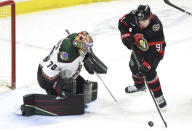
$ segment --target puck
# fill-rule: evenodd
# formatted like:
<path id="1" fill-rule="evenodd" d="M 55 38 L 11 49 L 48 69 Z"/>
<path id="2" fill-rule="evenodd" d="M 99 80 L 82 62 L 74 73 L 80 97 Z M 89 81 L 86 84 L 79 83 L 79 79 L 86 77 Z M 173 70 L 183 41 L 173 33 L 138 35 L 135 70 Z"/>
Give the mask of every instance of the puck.
<path id="1" fill-rule="evenodd" d="M 148 124 L 150 127 L 153 127 L 154 123 L 151 121 L 149 121 Z"/>

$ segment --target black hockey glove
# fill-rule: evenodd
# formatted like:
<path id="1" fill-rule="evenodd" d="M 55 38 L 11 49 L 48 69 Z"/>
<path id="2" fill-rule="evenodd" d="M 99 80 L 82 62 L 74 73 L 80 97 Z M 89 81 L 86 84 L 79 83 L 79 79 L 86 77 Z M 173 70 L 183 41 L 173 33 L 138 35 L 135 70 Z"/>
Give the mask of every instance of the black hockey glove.
<path id="1" fill-rule="evenodd" d="M 89 74 L 94 74 L 93 63 L 91 57 L 92 57 L 91 54 L 87 53 L 89 54 L 86 54 L 84 61 L 84 66 L 86 70 Z"/>
<path id="2" fill-rule="evenodd" d="M 131 49 L 132 45 L 133 46 L 135 42 L 135 40 L 133 36 L 129 36 L 131 37 L 128 37 L 122 40 L 123 44 L 129 49 Z"/>
<path id="3" fill-rule="evenodd" d="M 125 25 L 121 23 L 120 22 L 118 27 L 121 33 L 121 39 L 123 44 L 129 49 L 131 49 L 132 44 L 136 43 L 135 42 L 135 40 L 131 32 L 128 31 L 127 27 L 125 27 Z"/>
<path id="4" fill-rule="evenodd" d="M 139 67 L 139 72 L 143 74 L 144 74 L 150 71 L 151 69 L 151 65 L 145 61 L 143 61 L 141 65 Z"/>
<path id="5" fill-rule="evenodd" d="M 68 97 L 68 96 L 76 93 L 76 80 L 75 80 L 71 78 L 67 78 L 61 79 L 61 78 L 55 82 L 54 87 L 53 87 L 56 92 L 57 95 L 60 96 L 64 97 Z"/>

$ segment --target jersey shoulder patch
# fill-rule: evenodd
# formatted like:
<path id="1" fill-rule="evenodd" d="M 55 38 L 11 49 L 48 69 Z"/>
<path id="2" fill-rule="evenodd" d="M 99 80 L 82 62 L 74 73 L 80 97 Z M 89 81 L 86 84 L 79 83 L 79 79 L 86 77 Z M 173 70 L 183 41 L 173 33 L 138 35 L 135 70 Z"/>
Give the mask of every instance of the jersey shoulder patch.
<path id="1" fill-rule="evenodd" d="M 67 52 L 61 51 L 60 54 L 60 58 L 65 61 L 69 59 L 68 54 Z"/>
<path id="2" fill-rule="evenodd" d="M 156 32 L 160 30 L 162 30 L 163 27 L 162 26 L 161 22 L 157 16 L 155 15 L 153 15 L 152 28 L 152 30 Z"/>
<path id="3" fill-rule="evenodd" d="M 136 14 L 136 10 L 132 10 L 131 13 L 135 15 Z"/>
<path id="4" fill-rule="evenodd" d="M 160 24 L 154 24 L 152 27 L 153 31 L 155 31 L 155 32 L 160 30 Z"/>

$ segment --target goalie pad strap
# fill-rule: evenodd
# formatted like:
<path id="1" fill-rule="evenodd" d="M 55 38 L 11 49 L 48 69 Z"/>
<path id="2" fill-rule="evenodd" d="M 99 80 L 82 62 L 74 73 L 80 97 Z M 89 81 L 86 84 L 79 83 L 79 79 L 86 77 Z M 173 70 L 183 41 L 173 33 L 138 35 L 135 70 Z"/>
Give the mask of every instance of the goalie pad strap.
<path id="1" fill-rule="evenodd" d="M 85 104 L 89 103 L 96 100 L 97 99 L 97 95 L 98 83 L 97 82 L 87 81 L 84 85 L 84 100 Z"/>

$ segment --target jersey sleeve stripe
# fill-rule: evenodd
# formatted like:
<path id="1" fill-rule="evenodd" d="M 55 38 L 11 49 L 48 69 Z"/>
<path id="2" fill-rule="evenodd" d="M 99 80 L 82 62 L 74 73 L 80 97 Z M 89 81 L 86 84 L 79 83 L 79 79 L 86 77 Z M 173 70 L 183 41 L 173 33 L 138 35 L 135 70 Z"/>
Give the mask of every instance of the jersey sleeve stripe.
<path id="1" fill-rule="evenodd" d="M 156 74 L 156 77 L 152 80 L 147 82 L 147 84 L 153 84 L 157 82 L 158 80 L 159 82 L 159 78 Z"/>
<path id="2" fill-rule="evenodd" d="M 158 44 L 162 44 L 166 42 L 162 41 L 159 41 L 157 42 L 152 42 L 147 44 L 150 46 L 157 45 Z"/>
<path id="3" fill-rule="evenodd" d="M 126 27 L 129 27 L 126 21 L 124 23 Z"/>
<path id="4" fill-rule="evenodd" d="M 161 86 L 157 87 L 159 88 L 152 89 L 151 88 L 152 92 L 156 92 L 161 89 Z"/>
<path id="5" fill-rule="evenodd" d="M 132 75 L 133 77 L 138 78 L 145 78 L 142 76 L 140 77 L 133 74 Z"/>
<path id="6" fill-rule="evenodd" d="M 163 57 L 165 53 L 165 50 L 161 50 L 157 52 L 160 53 Z"/>
<path id="7" fill-rule="evenodd" d="M 128 37 L 132 36 L 132 33 L 124 33 L 126 34 L 122 34 L 121 37 L 122 40 Z"/>

